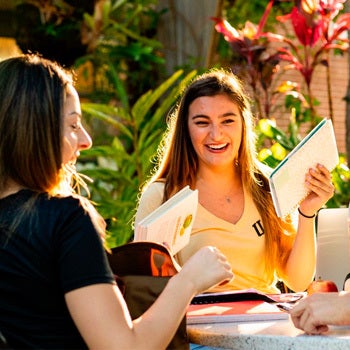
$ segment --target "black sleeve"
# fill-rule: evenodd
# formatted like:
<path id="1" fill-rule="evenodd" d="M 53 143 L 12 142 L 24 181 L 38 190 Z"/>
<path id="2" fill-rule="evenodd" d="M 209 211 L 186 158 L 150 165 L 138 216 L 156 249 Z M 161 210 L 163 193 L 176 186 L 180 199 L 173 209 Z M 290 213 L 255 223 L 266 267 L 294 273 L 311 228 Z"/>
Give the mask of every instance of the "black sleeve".
<path id="1" fill-rule="evenodd" d="M 80 205 L 78 201 L 74 200 L 74 208 L 69 209 L 69 212 L 61 222 L 56 232 L 55 247 L 60 278 L 63 291 L 65 293 L 78 288 L 93 284 L 102 283 L 115 283 L 113 275 L 108 263 L 107 256 L 100 237 L 93 225 L 91 218 Z"/>

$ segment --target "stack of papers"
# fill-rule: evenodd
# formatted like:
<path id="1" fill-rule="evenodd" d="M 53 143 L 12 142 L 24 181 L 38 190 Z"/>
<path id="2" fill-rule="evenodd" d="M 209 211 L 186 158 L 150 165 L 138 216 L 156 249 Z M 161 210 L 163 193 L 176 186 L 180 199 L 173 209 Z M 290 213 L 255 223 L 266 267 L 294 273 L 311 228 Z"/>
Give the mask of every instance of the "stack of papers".
<path id="1" fill-rule="evenodd" d="M 265 320 L 288 319 L 289 314 L 275 305 L 259 300 L 250 300 L 246 301 L 239 301 L 222 303 L 208 304 L 191 304 L 188 309 L 187 314 L 187 324 L 215 323 L 236 322 L 261 321 Z"/>
<path id="2" fill-rule="evenodd" d="M 293 293 L 271 294 L 265 294 L 255 289 L 240 290 L 214 293 L 206 293 L 200 294 L 194 297 L 187 311 L 187 324 L 215 323 L 236 322 L 246 322 L 267 320 L 288 319 L 289 315 L 286 310 L 289 310 L 292 304 L 304 297 L 307 293 Z"/>

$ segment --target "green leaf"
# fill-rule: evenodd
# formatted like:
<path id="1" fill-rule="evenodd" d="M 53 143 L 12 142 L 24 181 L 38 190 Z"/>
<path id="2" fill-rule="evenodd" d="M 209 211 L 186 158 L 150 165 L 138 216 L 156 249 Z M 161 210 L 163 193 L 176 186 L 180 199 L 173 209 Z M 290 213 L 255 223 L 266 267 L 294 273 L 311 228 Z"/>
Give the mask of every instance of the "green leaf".
<path id="1" fill-rule="evenodd" d="M 121 108 L 112 107 L 112 106 L 90 103 L 82 103 L 81 106 L 83 112 L 89 114 L 102 121 L 105 122 L 126 136 L 131 140 L 133 139 L 133 134 L 128 128 L 122 121 L 128 121 L 130 118 L 126 111 Z M 113 116 L 112 118 L 111 113 Z"/>
<path id="2" fill-rule="evenodd" d="M 139 42 L 152 47 L 155 48 L 161 48 L 162 46 L 160 42 L 156 40 L 153 40 L 138 34 L 134 31 L 129 30 L 127 27 L 119 23 L 115 22 L 113 22 L 113 26 L 114 30 L 119 31 L 120 31 L 129 37 Z"/>
<path id="3" fill-rule="evenodd" d="M 112 82 L 115 88 L 122 105 L 128 112 L 130 108 L 128 100 L 128 95 L 121 79 L 119 78 L 118 73 L 115 67 L 112 62 L 109 62 L 109 71 L 111 75 L 112 79 Z"/>
<path id="4" fill-rule="evenodd" d="M 268 119 L 260 119 L 258 123 L 258 127 L 261 133 L 268 137 L 269 138 L 277 142 L 286 149 L 288 150 L 292 150 L 293 149 L 295 145 L 291 142 L 286 134 L 281 130 L 277 128 L 273 125 L 273 121 L 272 121 Z"/>
<path id="5" fill-rule="evenodd" d="M 151 108 L 165 93 L 169 89 L 171 85 L 175 83 L 183 73 L 183 71 L 179 70 L 170 77 L 157 88 L 153 91 L 151 90 L 146 93 L 139 98 L 131 110 L 132 115 L 136 123 L 137 129 L 143 121 L 147 113 Z"/>

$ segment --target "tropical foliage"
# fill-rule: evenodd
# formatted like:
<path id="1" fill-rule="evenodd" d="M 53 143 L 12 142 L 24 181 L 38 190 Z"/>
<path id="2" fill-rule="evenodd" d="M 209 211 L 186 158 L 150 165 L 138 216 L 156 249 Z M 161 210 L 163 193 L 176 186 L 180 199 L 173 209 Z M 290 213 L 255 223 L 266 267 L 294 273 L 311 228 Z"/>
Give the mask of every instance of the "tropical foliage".
<path id="1" fill-rule="evenodd" d="M 34 0 L 7 0 L 6 3 L 14 5 L 14 22 L 16 43 L 23 52 L 39 52 L 46 57 L 57 61 L 66 66 L 72 66 L 76 59 L 80 57 L 86 53 L 86 44 L 82 42 L 82 37 L 83 13 L 92 13 L 94 8 L 94 0 L 88 0 L 82 1 L 78 0 L 60 1 Z"/>
<path id="2" fill-rule="evenodd" d="M 109 99 L 117 98 L 122 104 L 133 103 L 147 90 L 155 87 L 164 77 L 164 59 L 160 52 L 161 44 L 156 37 L 158 21 L 162 13 L 157 11 L 156 6 L 157 0 L 130 1 L 124 0 L 103 0 L 96 3 L 94 14 L 85 13 L 84 20 L 83 41 L 88 45 L 88 54 L 81 57 L 76 62 L 77 66 L 89 63 L 93 66 L 94 82 L 94 97 L 98 97 L 105 102 Z M 119 80 L 123 80 L 123 88 L 119 84 Z"/>
<path id="3" fill-rule="evenodd" d="M 158 0 L 114 0 L 84 1 L 84 7 L 76 5 L 79 1 L 14 0 L 21 15 L 17 16 L 24 26 L 28 13 L 33 14 L 36 24 L 30 24 L 24 34 L 37 45 L 43 44 L 46 50 L 50 50 L 68 65 L 74 59 L 80 73 L 92 79 L 91 93 L 82 94 L 82 110 L 94 139 L 94 147 L 82 153 L 78 166 L 79 171 L 94 180 L 89 186 L 91 197 L 108 224 L 108 246 L 113 247 L 129 241 L 133 233 L 132 222 L 140 187 L 150 174 L 159 141 L 166 126 L 166 115 L 176 102 L 183 87 L 197 72 L 175 71 L 169 78 L 165 73 L 162 46 L 157 39 L 158 22 L 163 13 L 157 9 Z M 242 76 L 250 86 L 253 93 L 255 110 L 259 120 L 256 131 L 259 136 L 257 146 L 259 159 L 274 168 L 301 140 L 300 128 L 304 122 L 312 126 L 320 120 L 317 111 L 318 101 L 311 88 L 315 67 L 322 65 L 329 69 L 329 53 L 347 51 L 349 43 L 344 35 L 350 27 L 350 15 L 341 13 L 345 0 L 273 0 L 265 1 L 225 0 L 224 16 L 213 19 L 223 42 L 228 43 L 234 72 Z M 333 207 L 347 205 L 350 193 L 350 174 L 345 157 L 341 156 L 341 162 L 332 174 L 337 193 L 326 205 Z M 274 119 L 282 109 L 290 114 L 289 130 L 283 131 L 277 127 Z M 305 89 L 295 82 L 281 79 L 286 68 L 295 70 L 303 78 Z M 328 76 L 329 116 L 333 117 L 330 80 Z M 274 32 L 276 23 L 287 29 L 284 35 Z M 65 44 L 57 44 L 63 35 Z M 47 52 L 31 47 L 33 51 Z M 67 45 L 78 40 L 79 44 Z M 221 64 L 228 57 L 222 56 Z M 242 19 L 249 19 L 240 25 Z M 222 46 L 217 53 L 222 54 Z M 283 105 L 278 105 L 282 99 Z"/>
<path id="4" fill-rule="evenodd" d="M 297 0 L 289 13 L 283 16 L 277 16 L 275 19 L 283 23 L 290 20 L 294 33 L 285 35 L 264 31 L 267 19 L 274 5 L 281 1 L 270 0 L 258 24 L 247 21 L 241 30 L 232 27 L 228 21 L 222 18 L 215 18 L 217 31 L 222 34 L 231 47 L 240 57 L 244 58 L 244 69 L 247 80 L 253 92 L 259 118 L 270 118 L 271 110 L 277 95 L 283 93 L 301 101 L 308 111 L 301 114 L 307 119 L 302 122 L 310 121 L 313 127 L 318 121 L 318 116 L 315 107 L 316 102 L 311 89 L 311 83 L 315 68 L 319 65 L 325 65 L 329 71 L 329 51 L 334 50 L 346 51 L 350 45 L 343 33 L 350 29 L 350 14 L 343 14 L 338 16 L 339 12 L 343 7 L 344 0 L 321 1 L 309 0 Z M 277 88 L 273 89 L 273 83 L 281 69 L 281 63 L 285 63 L 284 69 L 295 69 L 301 74 L 306 86 L 306 91 L 301 93 L 296 83 L 284 80 Z M 333 116 L 331 96 L 331 87 L 329 75 L 327 81 L 330 111 L 330 118 Z M 270 45 L 276 42 L 281 43 L 278 47 Z"/>
<path id="5" fill-rule="evenodd" d="M 180 70 L 176 72 L 156 89 L 147 91 L 131 106 L 127 103 L 119 107 L 104 104 L 88 103 L 82 103 L 82 109 L 85 115 L 99 119 L 110 127 L 110 131 L 113 135 L 108 144 L 98 145 L 82 153 L 80 160 L 80 171 L 95 181 L 89 185 L 92 200 L 97 204 L 100 212 L 107 221 L 109 232 L 107 242 L 111 248 L 126 242 L 133 236 L 132 221 L 140 187 L 150 174 L 152 166 L 152 160 L 156 155 L 156 150 L 166 126 L 165 117 L 175 102 L 182 89 L 197 72 L 194 71 L 186 75 Z M 123 88 L 119 81 L 118 89 Z"/>
<path id="6" fill-rule="evenodd" d="M 95 180 L 90 186 L 91 197 L 108 223 L 108 245 L 112 247 L 127 242 L 132 236 L 132 222 L 140 187 L 150 173 L 158 144 L 166 125 L 166 115 L 175 103 L 182 88 L 197 72 L 186 74 L 182 71 L 176 72 L 162 84 L 158 83 L 164 62 L 159 54 L 160 45 L 153 36 L 159 14 L 153 9 L 153 1 L 146 1 L 143 8 L 138 2 L 116 1 L 105 0 L 93 16 L 85 15 L 88 28 L 95 35 L 90 38 L 90 53 L 78 59 L 78 64 L 93 63 L 96 84 L 91 101 L 82 104 L 83 113 L 89 118 L 89 126 L 98 133 L 96 146 L 83 153 L 79 164 L 81 172 Z M 216 18 L 216 29 L 220 32 L 243 63 L 241 72 L 247 72 L 245 78 L 251 85 L 255 98 L 255 105 L 260 120 L 257 127 L 259 158 L 274 168 L 301 140 L 300 127 L 303 122 L 318 122 L 316 110 L 317 101 L 310 90 L 304 91 L 295 82 L 285 81 L 275 87 L 277 74 L 283 74 L 282 61 L 302 74 L 306 82 L 311 82 L 313 70 L 319 64 L 328 65 L 327 56 L 330 50 L 346 48 L 347 42 L 341 35 L 348 26 L 348 18 L 338 14 L 342 1 L 334 1 L 334 8 L 331 16 L 325 6 L 325 2 L 320 1 L 321 7 L 313 8 L 313 22 L 309 20 L 310 13 L 307 1 L 296 1 L 294 6 L 288 9 L 289 14 L 277 18 L 285 23 L 290 20 L 295 31 L 293 40 L 289 35 L 283 36 L 273 33 L 271 27 L 266 31 L 267 23 L 276 1 L 270 1 L 257 25 L 249 21 L 240 29 L 235 28 L 222 18 Z M 337 193 L 327 205 L 336 207 L 347 203 L 350 191 L 349 171 L 343 158 L 333 175 Z M 271 116 L 278 95 L 284 95 L 284 108 L 290 111 L 290 124 L 286 132 L 279 129 Z M 298 16 L 305 16 L 304 29 L 311 28 L 311 39 L 302 37 L 293 23 Z M 271 50 L 271 44 L 276 42 L 282 44 Z M 317 22 L 318 18 L 323 18 L 323 22 Z M 314 34 L 316 24 L 318 34 Z"/>
<path id="7" fill-rule="evenodd" d="M 270 0 L 257 25 L 247 20 L 241 30 L 237 29 L 223 18 L 215 18 L 216 30 L 221 33 L 234 52 L 243 59 L 238 68 L 234 66 L 234 71 L 241 71 L 245 73 L 244 78 L 250 85 L 253 95 L 257 114 L 260 119 L 257 129 L 259 140 L 257 145 L 260 160 L 274 167 L 300 142 L 301 136 L 299 132 L 301 124 L 309 121 L 312 128 L 320 119 L 316 110 L 318 102 L 311 89 L 311 84 L 315 68 L 319 65 L 325 66 L 328 74 L 326 83 L 328 88 L 329 106 L 329 117 L 333 118 L 331 87 L 329 73 L 330 64 L 329 57 L 330 50 L 343 52 L 349 48 L 349 41 L 343 34 L 350 29 L 350 13 L 339 14 L 343 7 L 345 0 L 296 0 L 289 13 L 282 16 L 277 16 L 276 20 L 282 23 L 289 21 L 293 30 L 292 34 L 283 35 L 264 30 L 269 15 L 274 6 L 278 5 L 280 1 Z M 341 156 L 339 165 L 333 172 L 333 179 L 336 187 L 335 196 L 327 204 L 334 207 L 347 204 L 349 199 L 349 191 L 350 177 L 345 156 Z M 285 108 L 290 111 L 290 123 L 286 133 L 276 127 L 276 121 L 271 118 L 277 95 L 285 94 Z M 284 69 L 294 69 L 300 73 L 305 83 L 306 91 L 302 91 L 297 83 L 290 81 L 283 81 L 275 88 L 274 83 L 283 73 L 281 66 L 284 62 Z M 273 43 L 281 44 L 276 47 Z M 270 143 L 265 142 L 270 139 Z"/>
<path id="8" fill-rule="evenodd" d="M 295 146 L 301 141 L 301 137 L 299 133 L 299 127 L 292 115 L 288 130 L 286 133 L 276 127 L 274 121 L 267 119 L 261 119 L 258 124 L 256 131 L 258 135 L 260 135 L 260 147 L 257 145 L 259 149 L 258 158 L 263 162 L 273 168 L 278 165 Z M 338 165 L 332 172 L 332 178 L 335 189 L 334 195 L 327 203 L 327 207 L 336 207 L 347 206 L 349 202 L 350 192 L 350 170 L 347 165 L 347 161 L 345 156 L 341 154 Z M 273 141 L 271 147 L 265 147 L 261 146 L 262 141 L 265 137 Z"/>

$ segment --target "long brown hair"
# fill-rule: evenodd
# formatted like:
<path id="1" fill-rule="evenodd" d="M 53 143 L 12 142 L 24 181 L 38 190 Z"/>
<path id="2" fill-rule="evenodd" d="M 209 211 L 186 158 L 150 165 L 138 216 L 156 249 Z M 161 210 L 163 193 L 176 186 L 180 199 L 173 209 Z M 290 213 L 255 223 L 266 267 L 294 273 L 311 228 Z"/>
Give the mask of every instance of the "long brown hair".
<path id="1" fill-rule="evenodd" d="M 5 60 L 0 63 L 0 124 L 0 190 L 5 186 L 7 180 L 11 179 L 21 186 L 38 191 L 48 192 L 57 185 L 60 180 L 58 175 L 61 168 L 62 158 L 61 153 L 62 131 L 62 111 L 66 85 L 72 83 L 72 77 L 57 65 L 35 55 L 24 55 Z"/>
<path id="2" fill-rule="evenodd" d="M 73 72 L 67 70 L 58 64 L 35 54 L 26 54 L 0 61 L 0 192 L 5 190 L 9 181 L 17 184 L 22 188 L 30 189 L 36 193 L 47 193 L 51 195 L 63 195 L 72 194 L 79 198 L 86 209 L 91 215 L 97 229 L 103 234 L 105 225 L 90 203 L 84 198 L 78 195 L 73 188 L 76 183 L 85 184 L 73 168 L 62 164 L 63 116 L 64 103 L 68 92 L 68 87 L 74 85 Z M 27 202 L 23 207 L 30 213 L 30 206 Z M 69 191 L 63 192 L 63 188 Z"/>
<path id="3" fill-rule="evenodd" d="M 241 82 L 235 75 L 228 71 L 221 69 L 213 69 L 195 78 L 193 82 L 185 89 L 177 106 L 169 118 L 168 128 L 158 149 L 156 166 L 149 181 L 144 185 L 144 191 L 150 183 L 157 181 L 165 181 L 163 202 L 187 185 L 194 189 L 198 167 L 198 157 L 194 149 L 189 135 L 188 122 L 189 107 L 194 100 L 202 96 L 213 96 L 223 94 L 229 97 L 239 108 L 243 122 L 242 139 L 238 156 L 238 162 L 240 174 L 244 186 L 251 195 L 261 216 L 265 230 L 266 244 L 266 271 L 268 278 L 272 281 L 274 277 L 273 273 L 277 265 L 282 271 L 288 258 L 293 238 L 289 238 L 288 231 L 293 234 L 294 230 L 289 217 L 284 222 L 278 218 L 275 212 L 270 192 L 267 174 L 269 169 L 258 162 L 256 148 L 256 135 L 254 131 L 254 120 L 251 110 L 249 100 Z"/>

